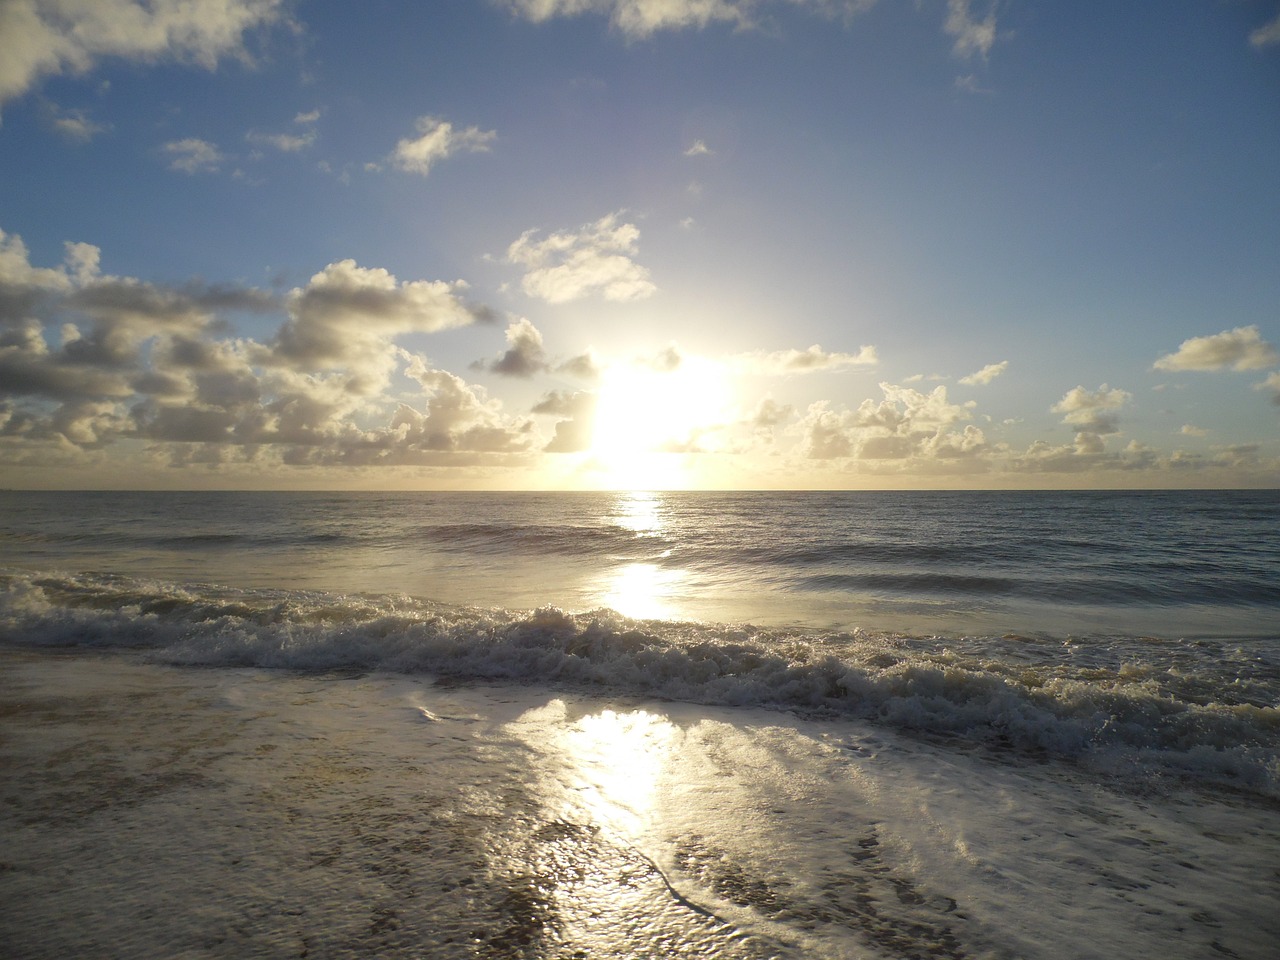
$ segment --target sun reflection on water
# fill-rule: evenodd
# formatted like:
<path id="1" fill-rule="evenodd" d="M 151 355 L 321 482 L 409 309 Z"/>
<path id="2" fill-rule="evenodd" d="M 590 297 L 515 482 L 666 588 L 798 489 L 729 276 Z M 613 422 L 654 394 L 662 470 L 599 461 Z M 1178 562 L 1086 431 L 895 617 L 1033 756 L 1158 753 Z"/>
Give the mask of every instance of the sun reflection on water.
<path id="1" fill-rule="evenodd" d="M 642 833 L 653 815 L 660 782 L 664 774 L 676 734 L 675 726 L 665 717 L 642 710 L 620 713 L 607 709 L 599 713 L 581 717 L 564 735 L 565 752 L 574 764 L 578 778 L 578 795 L 590 808 L 595 818 L 608 822 L 632 836 Z"/>
<path id="2" fill-rule="evenodd" d="M 638 562 L 625 565 L 610 571 L 602 577 L 598 593 L 600 604 L 632 619 L 675 619 L 679 613 L 678 595 L 689 574 L 682 570 L 669 568 L 653 563 Z"/>
<path id="3" fill-rule="evenodd" d="M 655 536 L 662 532 L 664 525 L 662 497 L 656 493 L 645 491 L 631 491 L 619 495 L 614 505 L 614 518 L 618 525 L 639 535 Z"/>

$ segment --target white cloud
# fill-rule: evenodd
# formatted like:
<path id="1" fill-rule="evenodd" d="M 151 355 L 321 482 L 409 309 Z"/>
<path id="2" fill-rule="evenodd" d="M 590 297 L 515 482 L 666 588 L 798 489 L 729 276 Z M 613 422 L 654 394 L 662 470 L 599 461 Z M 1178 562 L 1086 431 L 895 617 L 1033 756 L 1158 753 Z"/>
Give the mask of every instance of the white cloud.
<path id="1" fill-rule="evenodd" d="M 1179 433 L 1184 436 L 1199 437 L 1205 437 L 1209 434 L 1206 429 L 1190 424 L 1184 424 L 1180 429 Z"/>
<path id="2" fill-rule="evenodd" d="M 976 52 L 985 58 L 996 40 L 996 21 L 993 7 L 984 19 L 980 21 L 974 20 L 970 12 L 971 0 L 948 0 L 948 12 L 944 27 L 946 33 L 955 38 L 953 51 L 956 56 L 968 58 Z"/>
<path id="3" fill-rule="evenodd" d="M 1157 359 L 1154 365 L 1155 369 L 1169 371 L 1215 371 L 1229 368 L 1239 371 L 1263 369 L 1280 362 L 1280 356 L 1270 344 L 1262 340 L 1258 328 L 1251 325 L 1208 336 L 1192 338 L 1184 341 L 1176 352 Z"/>
<path id="4" fill-rule="evenodd" d="M 566 17 L 591 14 L 608 16 L 613 27 L 631 38 L 645 38 L 661 30 L 705 27 L 713 23 L 724 23 L 738 29 L 752 28 L 757 24 L 755 14 L 758 7 L 779 4 L 778 0 L 504 0 L 513 12 L 534 22 L 542 22 L 557 16 Z M 877 0 L 787 0 L 787 6 L 800 6 L 822 15 L 841 15 L 848 19 L 873 7 Z"/>
<path id="5" fill-rule="evenodd" d="M 1280 14 L 1275 18 L 1252 32 L 1249 39 L 1251 45 L 1256 48 L 1260 48 L 1280 44 Z"/>
<path id="6" fill-rule="evenodd" d="M 1276 405 L 1280 405 L 1280 371 L 1272 373 L 1263 381 L 1256 384 L 1255 389 L 1270 393 L 1271 402 Z"/>
<path id="7" fill-rule="evenodd" d="M 684 155 L 687 157 L 708 156 L 713 154 L 713 152 L 702 139 L 696 139 L 691 146 L 684 151 Z"/>
<path id="8" fill-rule="evenodd" d="M 1009 364 L 1008 360 L 984 366 L 981 370 L 967 376 L 960 378 L 959 383 L 968 386 L 985 385 L 989 384 L 1006 370 Z"/>
<path id="9" fill-rule="evenodd" d="M 497 135 L 495 131 L 483 131 L 474 126 L 459 131 L 448 121 L 432 116 L 422 116 L 415 122 L 418 137 L 401 139 L 388 160 L 397 169 L 426 176 L 433 164 L 458 152 L 487 152 Z"/>
<path id="10" fill-rule="evenodd" d="M 1063 423 L 1080 427 L 1083 432 L 1101 435 L 1118 433 L 1118 413 L 1131 398 L 1131 394 L 1121 389 L 1111 389 L 1105 383 L 1096 391 L 1089 391 L 1080 385 L 1067 392 L 1061 400 L 1051 408 L 1051 412 L 1063 414 Z"/>
<path id="11" fill-rule="evenodd" d="M 282 152 L 298 152 L 310 146 L 315 142 L 317 134 L 313 129 L 302 134 L 291 134 L 285 133 L 269 134 L 252 131 L 246 134 L 245 140 L 259 146 L 269 146 Z"/>
<path id="12" fill-rule="evenodd" d="M 142 62 L 170 61 L 194 62 L 212 71 L 223 56 L 248 57 L 242 42 L 247 31 L 278 21 L 284 14 L 284 0 L 93 0 L 89 2 L 56 2 L 52 0 L 5 0 L 0 5 L 0 104 L 25 94 L 42 78 L 67 73 L 80 74 L 92 69 L 101 58 L 113 57 Z"/>
<path id="13" fill-rule="evenodd" d="M 795 428 L 802 435 L 801 451 L 811 459 L 830 459 L 897 460 L 910 458 L 947 459 L 975 456 L 987 450 L 987 442 L 980 429 L 969 424 L 960 434 L 947 429 L 960 421 L 970 419 L 973 402 L 960 405 L 949 402 L 944 385 L 927 394 L 891 383 L 880 383 L 883 401 L 866 400 L 855 410 L 833 411 L 826 400 L 812 404 Z"/>
<path id="14" fill-rule="evenodd" d="M 319 119 L 322 112 L 318 109 L 307 112 L 301 112 L 296 115 L 293 123 L 302 125 L 314 123 Z"/>
<path id="15" fill-rule="evenodd" d="M 750 11 L 755 5 L 754 0 L 507 0 L 509 6 L 518 14 L 537 23 L 559 16 L 574 16 L 586 13 L 607 15 L 615 28 L 631 37 L 647 37 L 660 30 L 705 26 L 713 22 L 725 22 L 741 27 L 751 24 Z"/>
<path id="16" fill-rule="evenodd" d="M 617 212 L 576 230 L 554 233 L 544 239 L 536 239 L 537 230 L 526 231 L 506 251 L 509 262 L 525 267 L 522 289 L 529 295 L 551 303 L 564 303 L 597 293 L 610 301 L 627 301 L 647 298 L 657 291 L 648 271 L 633 260 L 640 234 L 636 225 L 620 222 Z"/>
<path id="17" fill-rule="evenodd" d="M 731 361 L 736 367 L 750 373 L 765 375 L 779 375 L 837 370 L 857 366 L 875 366 L 879 360 L 875 346 L 863 345 L 856 354 L 825 351 L 816 344 L 803 351 L 795 349 L 769 352 L 757 351 L 736 356 Z"/>
<path id="18" fill-rule="evenodd" d="M 190 175 L 216 172 L 225 159 L 215 144 L 196 138 L 187 138 L 182 140 L 165 143 L 161 148 L 170 158 L 170 169 L 184 172 Z"/>

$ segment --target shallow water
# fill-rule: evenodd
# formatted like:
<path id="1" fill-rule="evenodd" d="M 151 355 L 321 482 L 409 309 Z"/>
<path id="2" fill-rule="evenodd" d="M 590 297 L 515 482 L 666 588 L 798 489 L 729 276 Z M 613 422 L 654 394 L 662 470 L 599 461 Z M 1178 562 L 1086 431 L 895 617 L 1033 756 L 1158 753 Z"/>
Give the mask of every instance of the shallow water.
<path id="1" fill-rule="evenodd" d="M 6 769 L 2 932 L 19 957 L 108 956 L 763 957 L 1268 957 L 1276 939 L 1280 818 L 1240 797 L 1113 789 L 1070 770 L 907 737 L 857 722 L 805 720 L 780 713 L 570 694 L 540 686 L 443 683 L 395 675 L 299 674 L 246 669 L 187 670 L 145 664 L 130 656 L 3 653 L 0 706 L 39 721 L 12 727 L 0 747 Z"/>
<path id="2" fill-rule="evenodd" d="M 24 956 L 291 956 L 626 957 L 1271 957 L 1280 891 L 1280 494 L 1257 492 L 1126 494 L 0 494 L 0 613 L 7 806 L 0 883 L 7 935 Z"/>

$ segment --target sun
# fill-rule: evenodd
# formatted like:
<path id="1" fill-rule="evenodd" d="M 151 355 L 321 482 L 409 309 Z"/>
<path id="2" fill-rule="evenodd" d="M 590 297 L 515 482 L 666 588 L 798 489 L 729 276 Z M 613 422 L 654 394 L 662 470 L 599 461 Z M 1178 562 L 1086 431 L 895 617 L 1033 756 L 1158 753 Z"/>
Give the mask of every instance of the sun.
<path id="1" fill-rule="evenodd" d="M 732 420 L 732 394 L 725 366 L 709 359 L 683 355 L 671 370 L 641 363 L 618 364 L 605 370 L 598 390 L 591 452 L 602 473 L 606 485 L 636 489 L 681 486 L 689 456 L 722 448 L 724 429 Z"/>

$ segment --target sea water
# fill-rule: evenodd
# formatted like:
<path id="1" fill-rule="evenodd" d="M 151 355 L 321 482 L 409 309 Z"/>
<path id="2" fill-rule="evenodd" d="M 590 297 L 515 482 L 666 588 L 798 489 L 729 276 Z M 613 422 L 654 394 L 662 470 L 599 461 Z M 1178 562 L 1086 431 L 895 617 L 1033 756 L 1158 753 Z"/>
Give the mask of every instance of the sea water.
<path id="1" fill-rule="evenodd" d="M 95 706 L 6 711 L 13 769 L 50 769 L 47 744 L 57 731 L 110 757 L 128 744 L 147 776 L 68 766 L 84 782 L 168 783 L 183 765 L 163 735 L 225 710 L 186 750 L 220 772 L 216 817 L 201 840 L 211 857 L 247 829 L 276 851 L 256 879 L 256 909 L 209 864 L 188 862 L 155 838 L 212 797 L 187 784 L 84 810 L 49 775 L 42 814 L 18 813 L 0 889 L 47 912 L 84 910 L 38 866 L 65 844 L 94 851 L 84 877 L 104 870 L 125 809 L 132 830 L 151 839 L 151 871 L 127 875 L 134 891 L 207 872 L 194 920 L 138 941 L 152 899 L 101 905 L 101 917 L 134 918 L 98 954 L 170 955 L 175 937 L 186 953 L 296 955 L 302 942 L 321 955 L 955 957 L 1272 957 L 1280 924 L 1280 493 L 1265 492 L 560 494 L 0 493 L 0 628 L 18 704 L 55 703 L 59 683 Z M 11 913 L 4 928 L 32 957 L 86 951 L 85 933 L 34 934 Z M 199 691 L 202 706 L 138 706 L 156 686 Z M 208 947 L 209 912 L 259 915 Z M 382 912 L 356 932 L 346 926 L 373 901 Z M 374 900 L 347 887 L 377 877 Z M 393 867 L 422 881 L 395 887 Z"/>

